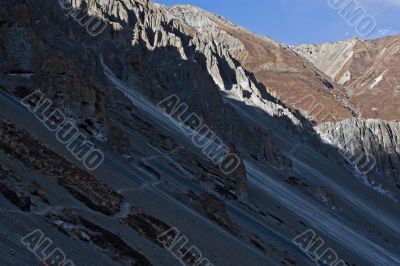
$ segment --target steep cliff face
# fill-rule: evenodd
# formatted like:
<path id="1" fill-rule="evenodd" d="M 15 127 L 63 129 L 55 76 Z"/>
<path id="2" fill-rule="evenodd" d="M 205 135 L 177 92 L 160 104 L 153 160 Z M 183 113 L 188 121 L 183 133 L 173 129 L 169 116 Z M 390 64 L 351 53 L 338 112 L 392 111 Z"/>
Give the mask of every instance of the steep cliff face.
<path id="1" fill-rule="evenodd" d="M 389 122 L 373 119 L 366 120 L 353 118 L 353 119 L 344 120 L 337 123 L 324 123 L 317 126 L 316 128 L 324 140 L 338 147 L 344 151 L 344 154 L 352 163 L 361 165 L 366 163 L 363 170 L 360 166 L 361 171 L 373 170 L 373 168 L 379 169 L 387 176 L 399 180 L 400 176 L 400 122 Z M 370 159 L 370 163 L 366 162 Z"/>

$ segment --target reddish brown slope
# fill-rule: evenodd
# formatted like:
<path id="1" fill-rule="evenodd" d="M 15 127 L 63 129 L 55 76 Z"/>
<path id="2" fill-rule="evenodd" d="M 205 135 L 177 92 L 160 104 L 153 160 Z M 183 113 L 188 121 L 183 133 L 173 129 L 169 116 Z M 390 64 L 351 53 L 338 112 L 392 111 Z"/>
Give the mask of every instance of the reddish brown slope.
<path id="1" fill-rule="evenodd" d="M 400 121 L 400 115 L 400 36 L 368 41 L 361 41 L 356 44 L 353 57 L 348 65 L 349 72 L 354 73 L 354 79 L 350 80 L 349 86 L 351 90 L 351 103 L 355 106 L 359 107 L 361 114 L 363 118 L 376 118 L 393 121 Z"/>
<path id="2" fill-rule="evenodd" d="M 288 105 L 304 111 L 312 116 L 316 122 L 332 121 L 332 119 L 339 120 L 351 117 L 351 112 L 339 101 L 346 98 L 343 88 L 335 84 L 324 74 L 319 71 L 305 60 L 295 54 L 289 49 L 282 45 L 274 43 L 240 28 L 232 26 L 221 21 L 215 21 L 218 25 L 220 29 L 224 31 L 238 39 L 242 42 L 244 49 L 236 55 L 242 66 L 252 73 L 253 73 L 257 81 L 261 83 L 271 91 L 275 93 L 278 98 Z M 324 108 L 318 108 L 316 104 L 321 104 Z"/>
<path id="3" fill-rule="evenodd" d="M 337 82 L 344 85 L 350 98 L 350 103 L 359 113 L 362 118 L 374 118 L 393 121 L 398 121 L 400 118 L 400 66 L 398 63 L 400 60 L 400 36 L 396 36 L 373 40 L 352 40 L 334 43 L 327 43 L 316 45 L 303 45 L 295 48 L 298 53 L 302 55 L 313 63 L 322 71 L 327 74 Z"/>

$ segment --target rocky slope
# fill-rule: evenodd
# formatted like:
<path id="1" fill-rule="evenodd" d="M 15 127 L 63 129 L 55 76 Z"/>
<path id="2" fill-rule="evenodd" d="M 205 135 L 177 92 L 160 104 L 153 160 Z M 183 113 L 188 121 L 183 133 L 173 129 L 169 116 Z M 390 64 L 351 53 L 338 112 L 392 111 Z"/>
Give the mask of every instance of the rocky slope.
<path id="1" fill-rule="evenodd" d="M 309 227 L 321 234 L 329 245 L 341 251 L 339 263 L 396 265 L 400 260 L 392 251 L 398 249 L 400 227 L 396 215 L 399 197 L 393 179 L 398 171 L 397 135 L 390 131 L 395 125 L 376 122 L 361 123 L 352 119 L 357 110 L 350 104 L 344 88 L 286 46 L 256 35 L 220 17 L 191 6 L 167 7 L 145 0 L 10 1 L 0 2 L 0 94 L 1 116 L 0 171 L 7 188 L 2 192 L 1 203 L 0 233 L 6 240 L 1 245 L 0 262 L 7 265 L 37 265 L 37 259 L 18 239 L 39 227 L 53 238 L 77 265 L 179 265 L 183 259 L 190 265 L 194 264 L 186 245 L 177 250 L 167 250 L 157 238 L 165 231 L 176 227 L 202 253 L 201 263 L 205 265 L 308 265 L 313 261 L 291 240 Z M 90 171 L 30 112 L 20 104 L 20 99 L 38 89 L 76 126 L 83 135 L 106 155 L 99 169 Z M 352 170 L 348 169 L 339 148 L 354 149 L 354 144 L 367 147 L 379 160 L 379 168 L 391 178 L 381 193 L 359 182 Z M 241 160 L 236 171 L 227 173 L 214 162 L 227 148 Z M 158 103 L 173 95 L 188 108 L 169 118 Z M 193 133 L 197 123 L 184 126 L 177 121 L 194 113 L 202 119 L 204 139 Z M 33 212 L 28 214 L 21 211 L 25 195 L 32 195 Z M 96 35 L 85 23 L 88 19 L 106 26 Z M 379 181 L 379 173 L 371 172 L 369 178 Z M 337 131 L 335 121 L 344 121 Z"/>

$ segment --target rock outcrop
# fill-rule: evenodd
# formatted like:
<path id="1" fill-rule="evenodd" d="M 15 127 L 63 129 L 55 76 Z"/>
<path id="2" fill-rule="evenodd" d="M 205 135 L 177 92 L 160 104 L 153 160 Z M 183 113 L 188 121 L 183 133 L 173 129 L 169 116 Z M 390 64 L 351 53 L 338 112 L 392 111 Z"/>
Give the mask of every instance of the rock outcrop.
<path id="1" fill-rule="evenodd" d="M 366 163 L 364 170 L 371 170 L 375 167 L 387 176 L 399 181 L 400 175 L 400 122 L 389 122 L 373 119 L 366 120 L 353 118 L 353 119 L 344 120 L 337 123 L 325 123 L 321 124 L 316 127 L 323 139 L 344 151 L 344 155 L 355 164 L 362 164 Z M 370 163 L 366 162 L 370 159 Z"/>

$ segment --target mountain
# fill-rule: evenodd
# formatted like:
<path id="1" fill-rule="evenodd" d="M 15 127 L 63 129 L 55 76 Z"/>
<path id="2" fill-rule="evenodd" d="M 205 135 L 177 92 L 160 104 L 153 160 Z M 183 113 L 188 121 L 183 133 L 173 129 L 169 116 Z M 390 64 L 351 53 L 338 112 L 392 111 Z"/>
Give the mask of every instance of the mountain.
<path id="1" fill-rule="evenodd" d="M 400 244 L 399 197 L 399 123 L 383 111 L 374 117 L 364 110 L 364 103 L 357 95 L 358 90 L 372 98 L 374 94 L 358 84 L 363 74 L 387 70 L 372 88 L 379 91 L 390 90 L 386 85 L 395 78 L 395 41 L 354 41 L 316 46 L 291 47 L 257 35 L 218 16 L 192 6 L 165 6 L 146 0 L 41 0 L 35 1 L 5 0 L 0 3 L 0 139 L 1 265 L 48 265 L 287 265 L 311 265 L 315 263 L 337 265 L 399 265 L 400 259 L 397 250 Z M 362 53 L 356 42 L 368 43 L 371 59 L 360 59 Z M 373 45 L 388 47 L 382 56 L 374 54 Z M 32 204 L 30 213 L 26 209 L 28 195 Z M 317 240 L 311 249 L 304 249 L 312 240 Z M 350 73 L 348 79 L 337 73 Z M 374 102 L 382 101 L 378 93 Z M 395 113 L 399 108 L 387 106 Z"/>
<path id="2" fill-rule="evenodd" d="M 354 146 L 348 149 L 363 149 L 370 153 L 377 159 L 379 168 L 387 175 L 397 179 L 399 175 L 399 149 L 398 134 L 400 111 L 398 87 L 400 83 L 397 63 L 400 58 L 399 50 L 400 40 L 399 36 L 372 40 L 365 40 L 355 39 L 333 43 L 325 43 L 317 45 L 302 45 L 291 49 L 306 59 L 336 82 L 344 86 L 350 104 L 357 114 L 358 120 L 346 121 L 341 121 L 337 124 L 328 124 L 321 126 L 324 130 L 320 132 L 330 139 L 332 135 L 343 135 L 332 138 L 336 145 L 344 147 Z M 326 136 L 325 131 L 330 131 Z"/>
<path id="3" fill-rule="evenodd" d="M 380 119 L 390 121 L 399 121 L 400 116 L 399 93 L 400 83 L 398 61 L 400 57 L 399 42 L 400 44 L 400 36 L 396 36 L 373 40 L 366 40 L 354 39 L 347 41 L 332 43 L 325 43 L 318 45 L 305 45 L 299 46 L 293 49 L 310 61 L 319 69 L 338 83 L 345 86 L 351 104 L 357 107 L 359 115 L 363 118 L 369 118 Z"/>

